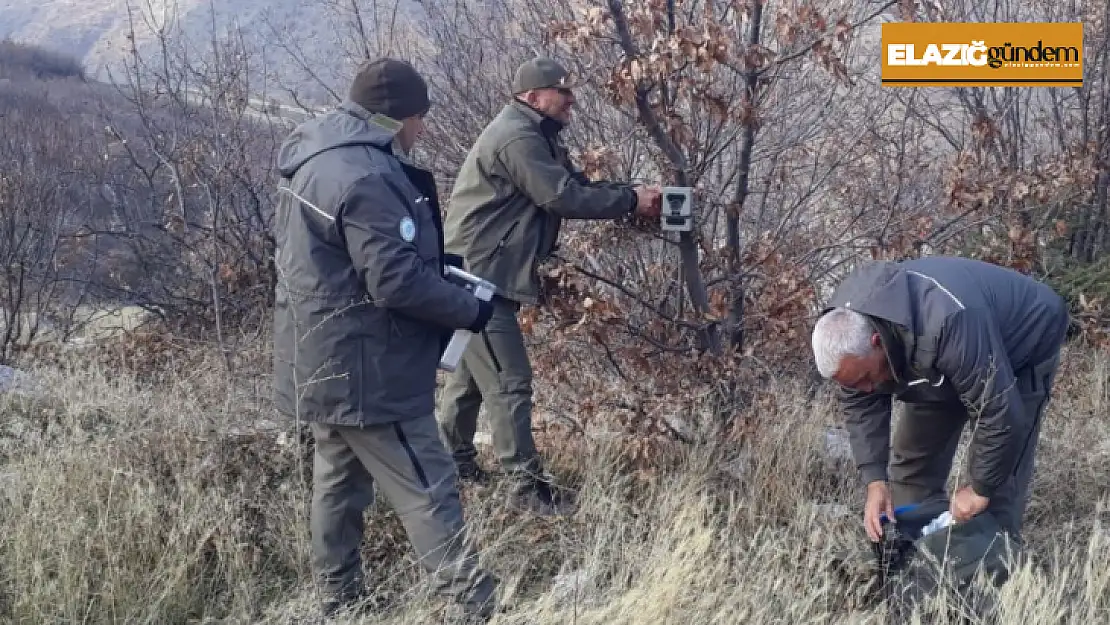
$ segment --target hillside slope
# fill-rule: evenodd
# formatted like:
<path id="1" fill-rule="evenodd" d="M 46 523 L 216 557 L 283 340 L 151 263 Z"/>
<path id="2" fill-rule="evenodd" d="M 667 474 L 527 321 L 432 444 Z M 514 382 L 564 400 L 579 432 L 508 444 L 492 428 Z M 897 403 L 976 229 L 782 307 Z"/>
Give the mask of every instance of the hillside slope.
<path id="1" fill-rule="evenodd" d="M 192 46 L 203 47 L 215 22 L 218 32 L 223 33 L 236 26 L 242 27 L 246 42 L 251 49 L 265 55 L 256 62 L 261 66 L 262 62 L 283 81 L 303 87 L 309 84 L 282 48 L 282 39 L 293 43 L 311 64 L 322 71 L 341 71 L 335 61 L 342 40 L 336 34 L 350 18 L 346 11 L 336 8 L 337 2 L 304 2 L 300 0 L 222 0 L 216 4 L 203 0 L 0 0 L 0 37 L 37 45 L 74 56 L 84 63 L 91 78 L 107 80 L 106 68 L 115 68 L 127 56 L 129 27 L 128 6 L 132 8 L 139 47 L 146 53 L 155 42 L 154 27 L 164 27 L 184 33 Z M 419 6 L 415 0 L 399 0 L 396 4 L 402 17 L 412 16 Z M 395 2 L 381 2 L 387 9 L 392 9 Z"/>

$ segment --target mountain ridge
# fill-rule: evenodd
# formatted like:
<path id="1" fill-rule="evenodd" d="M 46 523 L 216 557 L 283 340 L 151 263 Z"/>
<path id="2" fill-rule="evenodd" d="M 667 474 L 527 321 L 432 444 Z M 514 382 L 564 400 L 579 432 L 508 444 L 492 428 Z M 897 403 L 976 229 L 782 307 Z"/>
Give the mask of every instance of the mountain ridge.
<path id="1" fill-rule="evenodd" d="M 297 66 L 282 48 L 281 39 L 294 43 L 321 78 L 333 84 L 344 75 L 342 45 L 337 34 L 345 17 L 337 7 L 327 2 L 312 3 L 301 0 L 222 0 L 217 4 L 200 0 L 0 0 L 0 38 L 30 44 L 73 56 L 84 65 L 91 79 L 105 81 L 119 76 L 130 49 L 128 6 L 135 22 L 136 44 L 143 56 L 157 51 L 157 38 L 150 25 L 169 26 L 170 31 L 184 36 L 194 50 L 201 51 L 210 40 L 214 23 L 217 34 L 224 35 L 235 26 L 241 27 L 244 41 L 252 53 L 264 55 L 253 61 L 257 69 L 251 77 L 256 82 L 277 80 L 302 92 L 309 102 L 319 103 L 326 95 Z M 411 18 L 419 8 L 417 0 L 396 0 L 402 20 Z"/>

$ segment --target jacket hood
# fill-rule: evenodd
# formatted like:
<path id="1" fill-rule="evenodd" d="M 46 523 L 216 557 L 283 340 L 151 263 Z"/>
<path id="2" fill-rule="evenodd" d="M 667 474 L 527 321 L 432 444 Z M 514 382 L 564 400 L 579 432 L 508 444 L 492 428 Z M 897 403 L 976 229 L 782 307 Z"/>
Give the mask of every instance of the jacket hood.
<path id="1" fill-rule="evenodd" d="M 321 116 L 298 125 L 282 143 L 277 156 L 277 166 L 282 177 L 288 178 L 313 157 L 328 150 L 340 147 L 356 145 L 370 145 L 391 153 L 393 139 L 397 131 L 373 120 L 373 114 L 354 102 L 346 100 L 335 109 Z"/>
<path id="2" fill-rule="evenodd" d="M 914 309 L 911 302 L 912 296 L 907 273 L 895 263 L 887 261 L 880 261 L 867 264 L 854 272 L 838 287 L 822 312 L 822 315 L 835 307 L 843 307 L 899 325 L 911 331 L 915 328 Z"/>
<path id="3" fill-rule="evenodd" d="M 880 261 L 866 264 L 854 272 L 838 287 L 828 303 L 821 312 L 822 315 L 837 307 L 847 308 L 866 315 L 874 329 L 881 335 L 885 354 L 897 381 L 901 382 L 905 375 L 904 368 L 916 345 L 903 343 L 913 339 L 916 322 L 911 291 L 907 273 L 895 263 L 888 261 Z M 899 326 L 904 332 L 897 332 Z"/>

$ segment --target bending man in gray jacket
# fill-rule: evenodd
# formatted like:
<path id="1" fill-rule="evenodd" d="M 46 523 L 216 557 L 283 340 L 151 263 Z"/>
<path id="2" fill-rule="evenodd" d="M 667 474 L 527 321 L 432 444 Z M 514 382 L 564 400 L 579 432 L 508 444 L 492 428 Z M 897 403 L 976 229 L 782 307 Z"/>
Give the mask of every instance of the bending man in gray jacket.
<path id="1" fill-rule="evenodd" d="M 298 126 L 282 144 L 278 164 L 282 178 L 275 228 L 278 281 L 275 304 L 274 351 L 276 405 L 280 411 L 309 423 L 316 443 L 310 520 L 313 566 L 327 595 L 325 614 L 356 600 L 364 593 L 359 555 L 365 509 L 372 503 L 376 485 L 397 512 L 421 563 L 460 619 L 486 618 L 494 611 L 494 579 L 479 568 L 468 545 L 453 461 L 440 441 L 434 415 L 436 372 L 442 350 L 454 329 L 482 330 L 493 307 L 445 280 L 440 216 L 433 176 L 397 155 L 410 150 L 421 130 L 429 102 L 424 79 L 407 63 L 385 59 L 363 65 L 352 85 L 348 99 L 332 112 Z"/>
<path id="2" fill-rule="evenodd" d="M 1041 420 L 1050 396 L 1070 317 L 1064 300 L 1046 285 L 1012 270 L 977 260 L 947 257 L 928 257 L 902 262 L 870 262 L 855 271 L 839 286 L 813 330 L 812 347 L 820 374 L 840 384 L 839 399 L 845 411 L 853 455 L 868 489 L 863 522 L 873 542 L 881 538 L 880 514 L 893 518 L 893 507 L 943 496 L 962 428 L 969 418 L 976 422 L 969 452 L 970 483 L 951 495 L 950 510 L 958 523 L 989 510 L 1013 537 L 1019 540 L 1032 477 Z M 892 397 L 908 404 L 895 432 L 892 450 L 890 441 Z"/>

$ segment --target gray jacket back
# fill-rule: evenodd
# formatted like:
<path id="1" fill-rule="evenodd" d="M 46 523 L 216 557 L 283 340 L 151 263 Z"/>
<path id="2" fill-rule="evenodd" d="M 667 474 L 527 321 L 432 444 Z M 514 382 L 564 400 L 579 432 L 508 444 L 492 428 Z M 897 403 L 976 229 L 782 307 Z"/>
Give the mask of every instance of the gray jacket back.
<path id="1" fill-rule="evenodd" d="M 393 133 L 355 103 L 347 102 L 335 110 L 298 126 L 283 143 L 278 160 L 281 176 L 275 224 L 277 280 L 274 313 L 274 389 L 277 409 L 305 420 L 342 425 L 370 425 L 433 415 L 436 371 L 443 343 L 454 329 L 468 327 L 478 317 L 478 302 L 469 292 L 443 279 L 442 226 L 434 182 L 430 173 L 400 160 L 392 151 Z"/>
<path id="2" fill-rule="evenodd" d="M 886 478 L 891 398 L 911 403 L 932 402 L 963 404 L 979 421 L 972 449 L 972 483 L 978 493 L 987 496 L 1006 480 L 1030 425 L 1016 380 L 1022 371 L 1053 355 L 1064 340 L 1069 319 L 1066 302 L 1047 285 L 1010 269 L 974 259 L 954 257 L 928 257 L 900 262 L 871 262 L 854 271 L 838 288 L 825 308 L 846 307 L 868 315 L 882 335 L 895 380 L 890 388 L 869 394 L 842 387 L 839 391 L 857 461 L 865 482 Z"/>

